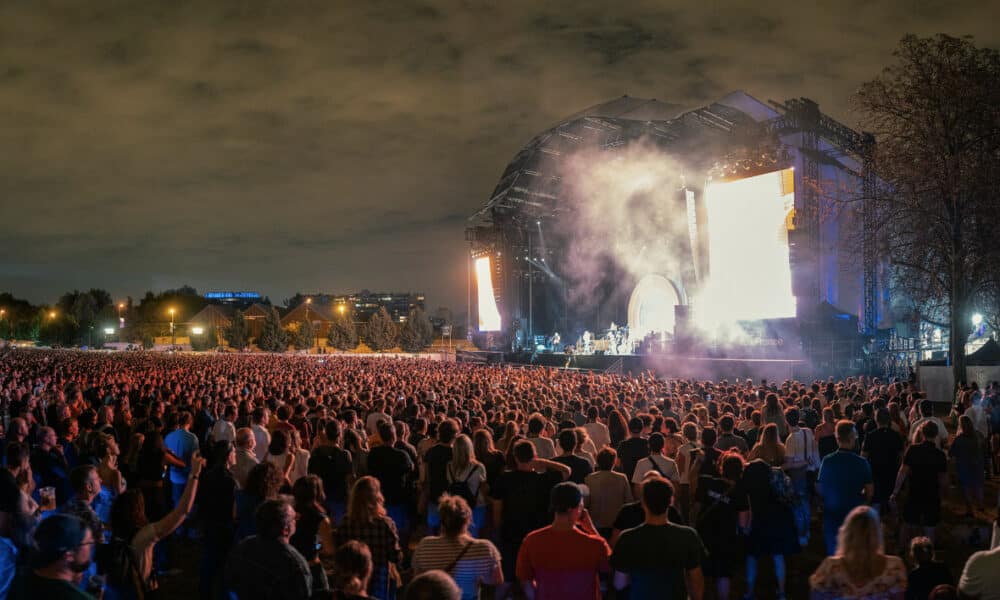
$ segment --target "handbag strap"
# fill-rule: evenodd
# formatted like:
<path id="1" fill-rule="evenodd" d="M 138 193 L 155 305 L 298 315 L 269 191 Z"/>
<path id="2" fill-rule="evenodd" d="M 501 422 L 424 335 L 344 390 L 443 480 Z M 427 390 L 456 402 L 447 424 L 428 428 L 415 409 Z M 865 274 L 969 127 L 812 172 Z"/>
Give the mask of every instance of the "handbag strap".
<path id="1" fill-rule="evenodd" d="M 444 571 L 450 575 L 452 570 L 456 567 L 461 559 L 471 547 L 473 543 L 473 540 L 466 543 L 460 552 L 444 570 Z"/>

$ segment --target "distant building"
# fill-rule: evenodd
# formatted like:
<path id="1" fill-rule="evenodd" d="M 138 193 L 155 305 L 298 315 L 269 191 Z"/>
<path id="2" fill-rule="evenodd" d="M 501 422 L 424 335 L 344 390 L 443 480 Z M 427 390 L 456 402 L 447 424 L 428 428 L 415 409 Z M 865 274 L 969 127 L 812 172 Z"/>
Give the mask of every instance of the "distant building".
<path id="1" fill-rule="evenodd" d="M 261 332 L 264 319 L 271 307 L 258 303 L 253 303 L 248 306 L 228 304 L 209 304 L 187 321 L 189 331 L 194 328 L 199 327 L 206 329 L 213 327 L 221 338 L 225 328 L 229 327 L 236 310 L 242 310 L 250 331 L 251 338 L 256 338 Z"/>
<path id="2" fill-rule="evenodd" d="M 343 295 L 318 294 L 307 296 L 313 300 L 309 306 L 319 310 L 318 314 L 326 314 L 332 319 L 336 311 L 343 305 L 345 311 L 350 310 L 356 323 L 363 323 L 368 321 L 370 317 L 383 306 L 394 322 L 401 323 L 405 322 L 410 311 L 414 308 L 425 310 L 425 296 L 421 293 L 377 292 L 363 290 L 353 294 Z M 292 310 L 296 311 L 306 304 L 302 303 Z M 292 321 L 303 321 L 303 316 L 299 316 Z"/>

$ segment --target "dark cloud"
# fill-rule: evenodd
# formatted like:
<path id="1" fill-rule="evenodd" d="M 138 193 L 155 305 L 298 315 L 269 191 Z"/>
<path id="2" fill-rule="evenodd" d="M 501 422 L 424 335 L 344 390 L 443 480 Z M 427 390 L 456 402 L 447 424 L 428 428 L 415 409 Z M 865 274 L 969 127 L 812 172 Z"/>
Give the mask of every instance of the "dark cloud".
<path id="1" fill-rule="evenodd" d="M 510 158 L 537 133 L 588 106 L 625 94 L 691 107 L 738 88 L 762 98 L 813 97 L 827 111 L 850 123 L 847 100 L 857 85 L 879 72 L 902 34 L 973 34 L 981 44 L 998 45 L 996 3 L 965 1 L 801 3 L 769 1 L 692 4 L 676 10 L 657 0 L 613 4 L 564 0 L 503 2 L 383 0 L 349 3 L 314 0 L 146 0 L 142 2 L 41 0 L 0 2 L 0 287 L 42 302 L 74 287 L 104 286 L 118 296 L 189 283 L 199 288 L 254 288 L 278 300 L 296 290 L 415 289 L 426 291 L 432 304 L 465 305 L 464 218 L 482 206 Z"/>

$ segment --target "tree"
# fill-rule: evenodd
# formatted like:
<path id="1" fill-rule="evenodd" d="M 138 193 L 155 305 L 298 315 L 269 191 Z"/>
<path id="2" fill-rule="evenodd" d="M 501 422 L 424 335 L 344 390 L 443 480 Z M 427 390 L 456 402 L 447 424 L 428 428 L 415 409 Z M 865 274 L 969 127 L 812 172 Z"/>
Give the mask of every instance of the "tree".
<path id="1" fill-rule="evenodd" d="M 315 328 L 310 320 L 305 319 L 299 323 L 291 342 L 297 350 L 302 350 L 311 348 L 315 342 Z"/>
<path id="2" fill-rule="evenodd" d="M 405 323 L 400 327 L 399 336 L 400 344 L 405 351 L 410 352 L 420 352 L 432 345 L 433 341 L 433 328 L 426 314 L 418 306 L 411 310 Z"/>
<path id="3" fill-rule="evenodd" d="M 286 333 L 282 328 L 280 322 L 280 318 L 276 308 L 272 306 L 265 318 L 262 328 L 261 333 L 256 342 L 258 347 L 262 350 L 268 352 L 283 352 L 287 349 L 288 343 Z"/>
<path id="4" fill-rule="evenodd" d="M 380 307 L 378 311 L 373 314 L 364 328 L 364 340 L 369 347 L 377 352 L 393 348 L 396 344 L 398 336 L 398 332 L 396 327 L 388 313 L 384 307 Z"/>
<path id="5" fill-rule="evenodd" d="M 1000 54 L 996 50 L 976 47 L 970 40 L 941 35 L 927 38 L 905 36 L 894 54 L 897 60 L 876 78 L 862 86 L 854 101 L 863 114 L 863 125 L 876 135 L 875 170 L 886 191 L 870 199 L 876 216 L 876 235 L 891 262 L 894 291 L 905 295 L 922 319 L 944 325 L 949 329 L 949 349 L 955 382 L 965 379 L 965 345 L 971 329 L 971 312 L 996 266 L 998 249 L 991 231 L 1000 217 L 1000 203 L 997 199 L 1000 180 Z"/>
<path id="6" fill-rule="evenodd" d="M 327 339 L 330 346 L 342 351 L 352 350 L 356 348 L 358 344 L 358 335 L 354 324 L 352 315 L 340 313 L 334 319 L 331 324 Z"/>
<path id="7" fill-rule="evenodd" d="M 236 310 L 230 322 L 229 326 L 224 329 L 223 336 L 225 340 L 231 348 L 238 350 L 242 350 L 249 346 L 250 332 L 249 325 L 246 321 L 242 311 Z"/>

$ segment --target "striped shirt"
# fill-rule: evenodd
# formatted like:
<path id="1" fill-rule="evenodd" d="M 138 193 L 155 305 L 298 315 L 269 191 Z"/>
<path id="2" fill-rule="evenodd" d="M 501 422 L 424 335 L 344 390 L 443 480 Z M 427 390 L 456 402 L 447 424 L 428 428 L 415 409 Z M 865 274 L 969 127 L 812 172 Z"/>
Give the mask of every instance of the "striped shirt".
<path id="1" fill-rule="evenodd" d="M 490 541 L 470 538 L 455 539 L 442 536 L 430 536 L 422 539 L 415 550 L 412 560 L 413 567 L 418 573 L 435 569 L 443 570 L 451 564 L 470 540 L 472 544 L 449 574 L 461 589 L 463 600 L 478 600 L 480 584 L 493 585 L 499 583 L 494 577 L 499 570 L 501 558 L 498 551 Z"/>

